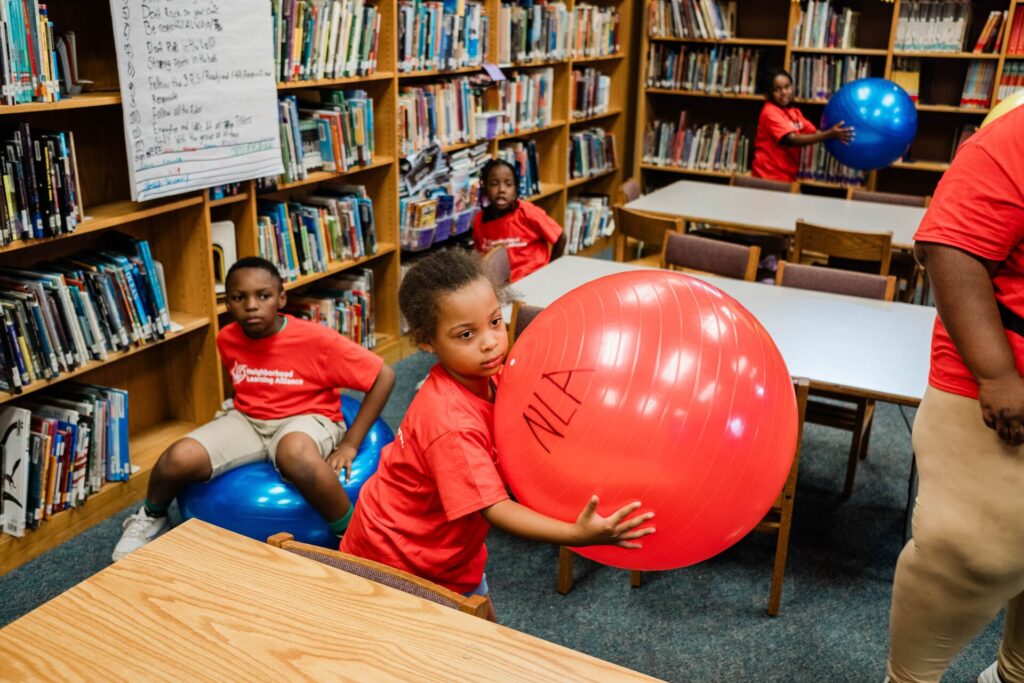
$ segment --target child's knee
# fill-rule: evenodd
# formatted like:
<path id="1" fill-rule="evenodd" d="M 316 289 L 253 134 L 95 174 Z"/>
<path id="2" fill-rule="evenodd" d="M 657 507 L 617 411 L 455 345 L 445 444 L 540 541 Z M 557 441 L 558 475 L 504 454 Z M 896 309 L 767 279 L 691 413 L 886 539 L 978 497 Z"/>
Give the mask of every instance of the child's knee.
<path id="1" fill-rule="evenodd" d="M 209 454 L 201 443 L 191 438 L 182 438 L 175 442 L 164 452 L 159 461 L 158 468 L 164 475 L 176 478 L 209 478 L 212 474 L 212 466 Z"/>
<path id="2" fill-rule="evenodd" d="M 299 482 L 315 478 L 319 470 L 323 469 L 323 458 L 317 445 L 311 437 L 301 433 L 293 433 L 283 436 L 277 446 L 275 456 L 276 467 L 285 479 L 294 482 Z"/>

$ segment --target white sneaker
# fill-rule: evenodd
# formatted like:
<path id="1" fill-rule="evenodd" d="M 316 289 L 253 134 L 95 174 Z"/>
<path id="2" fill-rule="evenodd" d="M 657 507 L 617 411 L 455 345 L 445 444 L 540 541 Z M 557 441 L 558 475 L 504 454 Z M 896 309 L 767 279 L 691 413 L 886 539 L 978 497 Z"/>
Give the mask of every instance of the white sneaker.
<path id="1" fill-rule="evenodd" d="M 127 555 L 169 530 L 170 522 L 166 515 L 159 517 L 152 517 L 147 514 L 143 505 L 123 522 L 124 531 L 113 552 L 112 557 L 113 562 L 121 560 Z"/>
<path id="2" fill-rule="evenodd" d="M 993 662 L 990 666 L 981 673 L 977 679 L 977 683 L 1002 683 L 1002 680 L 998 673 L 997 666 L 997 662 Z"/>

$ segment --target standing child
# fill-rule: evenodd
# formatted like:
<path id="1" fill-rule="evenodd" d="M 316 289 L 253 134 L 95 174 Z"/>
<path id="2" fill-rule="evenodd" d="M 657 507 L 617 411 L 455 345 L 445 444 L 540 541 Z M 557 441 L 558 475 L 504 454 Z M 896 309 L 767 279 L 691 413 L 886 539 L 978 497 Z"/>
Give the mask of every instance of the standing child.
<path id="1" fill-rule="evenodd" d="M 399 293 L 400 307 L 420 348 L 436 355 L 438 361 L 412 402 L 392 443 L 383 451 L 379 469 L 361 489 L 360 504 L 340 550 L 403 570 L 463 594 L 489 595 L 484 570 L 487 558 L 485 539 L 490 526 L 537 541 L 574 546 L 613 544 L 627 548 L 641 547 L 633 541 L 654 532 L 654 528 L 636 528 L 654 515 L 648 512 L 626 520 L 641 504 L 634 501 L 605 518 L 597 513 L 597 495 L 586 502 L 575 524 L 556 520 L 510 500 L 498 466 L 493 423 L 496 382 L 509 344 L 498 296 L 482 270 L 478 255 L 449 249 L 419 260 L 404 277 Z M 489 617 L 495 618 L 492 604 Z"/>
<path id="2" fill-rule="evenodd" d="M 227 307 L 235 320 L 217 335 L 217 345 L 234 387 L 234 407 L 171 445 L 158 459 L 151 475 L 144 504 L 124 522 L 124 531 L 113 553 L 114 562 L 170 529 L 166 509 L 187 484 L 209 480 L 241 465 L 269 458 L 285 480 L 290 481 L 339 536 L 346 529 L 353 510 L 338 477 L 343 469 L 348 477 L 357 449 L 386 402 L 394 382 L 394 372 L 381 358 L 331 329 L 279 313 L 286 301 L 282 280 L 275 266 L 265 259 L 253 257 L 238 260 L 226 274 Z M 347 430 L 340 413 L 339 387 L 367 392 L 359 412 Z"/>
<path id="3" fill-rule="evenodd" d="M 519 280 L 561 255 L 565 245 L 565 238 L 562 228 L 542 210 L 529 202 L 518 198 L 518 177 L 513 165 L 503 159 L 493 159 L 485 164 L 481 172 L 481 202 L 483 207 L 473 219 L 473 238 L 477 251 L 484 253 L 503 245 L 508 249 L 512 283 Z"/>

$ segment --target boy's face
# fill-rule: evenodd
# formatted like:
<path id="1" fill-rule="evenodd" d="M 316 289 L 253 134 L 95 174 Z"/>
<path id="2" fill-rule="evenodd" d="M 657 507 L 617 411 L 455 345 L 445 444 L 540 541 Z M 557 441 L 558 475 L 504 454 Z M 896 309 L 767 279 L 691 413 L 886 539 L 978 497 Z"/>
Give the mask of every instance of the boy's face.
<path id="1" fill-rule="evenodd" d="M 442 298 L 440 302 L 437 328 L 431 343 L 420 345 L 424 350 L 436 354 L 442 365 L 464 385 L 497 375 L 508 349 L 508 338 L 500 304 L 491 283 L 484 278 L 479 278 L 460 289 Z"/>
<path id="2" fill-rule="evenodd" d="M 285 305 L 286 297 L 280 282 L 268 272 L 260 268 L 243 268 L 234 272 L 227 283 L 226 304 L 235 321 L 240 325 L 247 336 L 254 338 L 263 338 L 274 334 L 278 329 L 278 311 Z"/>
<path id="3" fill-rule="evenodd" d="M 516 191 L 514 174 L 509 168 L 503 165 L 499 165 L 491 170 L 488 176 L 485 189 L 489 200 L 493 206 L 499 210 L 506 210 L 516 199 Z"/>

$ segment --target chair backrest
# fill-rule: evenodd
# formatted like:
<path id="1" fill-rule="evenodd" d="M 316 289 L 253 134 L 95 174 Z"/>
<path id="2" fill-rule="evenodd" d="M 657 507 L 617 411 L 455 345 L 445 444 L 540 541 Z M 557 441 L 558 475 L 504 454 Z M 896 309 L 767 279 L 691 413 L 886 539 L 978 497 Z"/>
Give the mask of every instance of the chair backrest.
<path id="1" fill-rule="evenodd" d="M 639 184 L 634 178 L 630 178 L 622 183 L 619 188 L 617 198 L 617 205 L 623 205 L 637 199 L 641 196 L 641 189 Z"/>
<path id="2" fill-rule="evenodd" d="M 848 192 L 848 199 L 858 201 L 917 207 L 927 207 L 930 202 L 930 196 L 924 196 L 872 191 L 850 188 Z"/>
<path id="3" fill-rule="evenodd" d="M 823 255 L 828 257 L 828 265 L 861 272 L 869 272 L 888 276 L 891 257 L 891 232 L 879 233 L 864 233 L 823 227 L 797 221 L 790 262 L 799 263 L 805 255 Z"/>
<path id="4" fill-rule="evenodd" d="M 665 233 L 662 252 L 661 267 L 671 269 L 678 268 L 751 281 L 755 279 L 760 258 L 760 248 L 756 246 L 748 246 L 730 243 L 689 234 Z"/>
<path id="5" fill-rule="evenodd" d="M 881 276 L 838 269 L 783 262 L 778 263 L 775 281 L 779 286 L 826 292 L 879 300 L 890 301 L 894 299 L 896 288 L 896 276 Z"/>
<path id="6" fill-rule="evenodd" d="M 683 233 L 685 226 L 685 221 L 681 218 L 660 216 L 631 210 L 620 206 L 615 208 L 616 230 L 617 236 L 616 240 L 615 259 L 619 261 L 625 260 L 625 238 L 630 238 L 644 243 L 645 247 L 661 245 L 666 232 Z"/>
<path id="7" fill-rule="evenodd" d="M 408 573 L 376 562 L 338 551 L 295 541 L 292 535 L 287 533 L 278 533 L 268 538 L 267 543 L 287 551 L 410 594 L 440 605 L 486 619 L 488 611 L 487 597 L 475 595 L 466 597 L 431 582 Z"/>
<path id="8" fill-rule="evenodd" d="M 543 307 L 532 306 L 516 301 L 513 304 L 509 329 L 510 342 L 514 343 L 530 323 L 544 310 Z"/>
<path id="9" fill-rule="evenodd" d="M 487 252 L 482 259 L 482 265 L 484 272 L 490 281 L 497 287 L 502 287 L 510 283 L 511 275 L 511 269 L 508 251 L 506 245 L 501 245 Z"/>
<path id="10" fill-rule="evenodd" d="M 734 186 L 790 193 L 798 192 L 798 184 L 793 182 L 773 180 L 744 175 L 733 175 L 730 180 L 730 184 Z"/>

